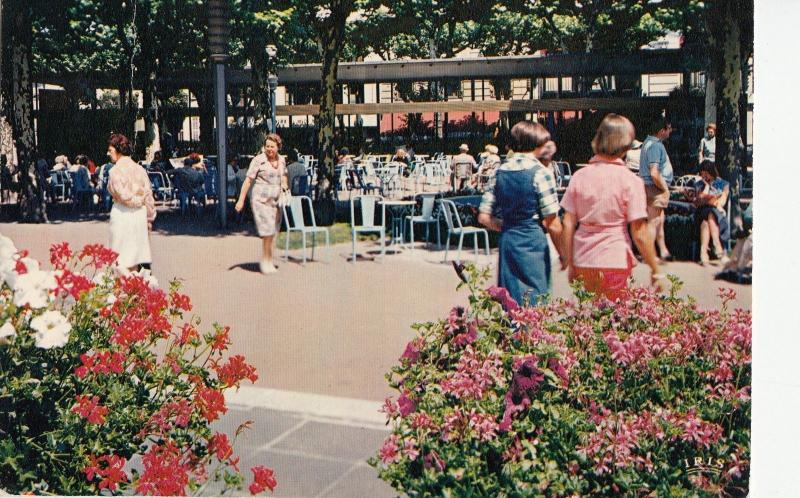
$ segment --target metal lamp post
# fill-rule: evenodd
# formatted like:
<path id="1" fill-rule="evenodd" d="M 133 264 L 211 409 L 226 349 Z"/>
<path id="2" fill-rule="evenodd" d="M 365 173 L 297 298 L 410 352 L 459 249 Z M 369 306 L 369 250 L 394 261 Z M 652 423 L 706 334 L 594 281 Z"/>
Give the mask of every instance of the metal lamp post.
<path id="1" fill-rule="evenodd" d="M 276 104 L 276 99 L 275 97 L 278 84 L 278 78 L 274 73 L 270 73 L 267 79 L 270 91 L 271 117 L 270 129 L 271 133 L 276 133 L 277 127 Z M 277 47 L 271 44 L 266 46 L 266 52 L 271 63 L 277 57 Z"/>
<path id="2" fill-rule="evenodd" d="M 278 79 L 276 75 L 270 74 L 268 77 L 268 82 L 270 90 L 271 114 L 271 132 L 276 134 L 277 127 L 276 104 L 276 91 L 278 84 Z"/>
<path id="3" fill-rule="evenodd" d="M 214 65 L 215 106 L 216 110 L 218 190 L 217 195 L 218 212 L 220 225 L 224 229 L 227 223 L 227 159 L 226 142 L 227 122 L 225 69 L 228 56 L 228 41 L 230 32 L 229 17 L 229 8 L 227 0 L 208 0 L 208 38 L 210 58 Z"/>

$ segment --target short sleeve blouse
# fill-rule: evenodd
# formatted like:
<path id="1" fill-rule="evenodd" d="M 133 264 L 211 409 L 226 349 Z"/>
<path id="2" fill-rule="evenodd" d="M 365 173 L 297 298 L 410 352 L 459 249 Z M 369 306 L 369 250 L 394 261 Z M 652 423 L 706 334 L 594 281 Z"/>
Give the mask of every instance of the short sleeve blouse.
<path id="1" fill-rule="evenodd" d="M 580 226 L 575 234 L 573 248 L 573 259 L 575 266 L 585 268 L 604 268 L 608 269 L 627 268 L 634 266 L 636 261 L 633 256 L 627 232 L 627 224 L 637 220 L 647 218 L 645 189 L 642 181 L 637 175 L 626 168 L 623 159 L 613 159 L 596 156 L 590 160 L 590 165 L 576 172 L 573 176 L 561 203 L 564 210 L 575 215 Z"/>
<path id="2" fill-rule="evenodd" d="M 280 185 L 280 181 L 284 174 L 286 169 L 285 160 L 284 156 L 278 156 L 278 168 L 273 168 L 265 154 L 261 153 L 256 156 L 252 159 L 248 168 L 246 176 L 258 184 L 276 184 Z"/>

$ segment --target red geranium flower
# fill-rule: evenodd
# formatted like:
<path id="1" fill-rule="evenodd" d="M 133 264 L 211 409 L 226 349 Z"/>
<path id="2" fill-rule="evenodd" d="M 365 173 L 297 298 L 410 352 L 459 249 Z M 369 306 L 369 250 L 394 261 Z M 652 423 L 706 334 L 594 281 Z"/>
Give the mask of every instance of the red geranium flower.
<path id="1" fill-rule="evenodd" d="M 59 244 L 53 244 L 50 249 L 50 261 L 54 268 L 59 269 L 64 269 L 73 255 L 71 248 L 67 242 L 63 242 Z"/>
<path id="2" fill-rule="evenodd" d="M 164 444 L 151 447 L 142 459 L 144 470 L 136 486 L 136 493 L 164 496 L 186 495 L 186 487 L 189 482 L 189 465 L 181 460 L 182 455 L 180 450 L 171 440 Z"/>
<path id="3" fill-rule="evenodd" d="M 229 359 L 227 364 L 219 366 L 216 363 L 213 365 L 219 379 L 222 383 L 230 387 L 234 386 L 238 388 L 242 380 L 246 378 L 254 383 L 258 378 L 255 368 L 245 362 L 245 358 L 241 355 L 235 355 Z"/>
<path id="4" fill-rule="evenodd" d="M 216 433 L 209 441 L 208 446 L 208 450 L 210 454 L 215 454 L 220 461 L 226 461 L 233 453 L 233 451 L 228 436 L 223 433 Z"/>
<path id="5" fill-rule="evenodd" d="M 91 264 L 96 268 L 103 268 L 115 263 L 118 256 L 117 253 L 101 244 L 92 244 L 90 245 L 86 245 L 79 254 L 79 259 L 90 258 L 91 260 Z"/>
<path id="6" fill-rule="evenodd" d="M 274 471 L 263 466 L 256 466 L 251 469 L 254 475 L 254 482 L 248 487 L 251 494 L 255 495 L 260 493 L 267 489 L 270 491 L 274 491 L 274 489 L 277 485 L 277 481 L 274 477 Z"/>
<path id="7" fill-rule="evenodd" d="M 99 457 L 89 456 L 90 464 L 83 469 L 88 481 L 93 481 L 96 476 L 102 478 L 98 486 L 99 490 L 108 489 L 115 492 L 119 483 L 128 481 L 127 475 L 123 469 L 126 463 L 126 458 L 111 454 Z M 105 463 L 105 467 L 100 466 Z"/>
<path id="8" fill-rule="evenodd" d="M 224 396 L 221 392 L 211 388 L 203 387 L 199 387 L 194 399 L 195 406 L 197 407 L 201 414 L 207 421 L 211 422 L 217 419 L 220 415 L 227 412 Z"/>
<path id="9" fill-rule="evenodd" d="M 75 397 L 77 402 L 71 411 L 81 416 L 82 418 L 87 419 L 90 424 L 101 424 L 105 422 L 105 417 L 108 413 L 108 408 L 99 404 L 99 399 L 96 395 L 90 398 L 85 395 L 80 395 Z"/>

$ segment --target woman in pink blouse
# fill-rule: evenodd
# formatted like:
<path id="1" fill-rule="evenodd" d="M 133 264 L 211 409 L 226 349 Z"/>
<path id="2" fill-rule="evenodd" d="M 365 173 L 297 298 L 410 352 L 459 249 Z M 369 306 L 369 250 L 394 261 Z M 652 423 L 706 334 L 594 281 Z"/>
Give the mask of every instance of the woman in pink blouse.
<path id="1" fill-rule="evenodd" d="M 155 205 L 150 182 L 145 169 L 131 159 L 132 146 L 128 138 L 120 134 L 113 134 L 109 141 L 107 154 L 114 166 L 110 169 L 108 179 L 108 189 L 114 202 L 110 215 L 110 248 L 119 254 L 117 261 L 120 267 L 135 272 L 141 265 L 151 263 L 151 254 L 149 240 L 149 231 L 156 216 Z"/>
<path id="2" fill-rule="evenodd" d="M 643 181 L 625 167 L 624 158 L 634 139 L 634 127 L 626 117 L 610 113 L 602 121 L 592 142 L 594 155 L 587 166 L 574 173 L 561 203 L 565 211 L 563 223 L 563 240 L 570 281 L 582 279 L 587 290 L 616 300 L 627 290 L 627 282 L 636 263 L 627 229 L 629 224 L 636 245 L 651 270 L 651 284 L 655 285 L 665 277 L 659 273 L 653 242 L 647 228 L 646 196 Z"/>

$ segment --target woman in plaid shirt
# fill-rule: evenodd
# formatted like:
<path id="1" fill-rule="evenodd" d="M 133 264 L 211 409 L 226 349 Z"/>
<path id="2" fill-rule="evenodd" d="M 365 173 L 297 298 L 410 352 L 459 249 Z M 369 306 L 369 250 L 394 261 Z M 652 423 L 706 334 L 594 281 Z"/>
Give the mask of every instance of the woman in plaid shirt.
<path id="1" fill-rule="evenodd" d="M 512 128 L 510 134 L 510 145 L 515 155 L 497 169 L 493 186 L 488 189 L 482 199 L 478 221 L 490 229 L 501 232 L 498 268 L 498 285 L 505 288 L 518 303 L 541 301 L 550 291 L 550 252 L 545 230 L 549 232 L 560 255 L 562 226 L 558 217 L 559 208 L 555 180 L 551 171 L 542 165 L 536 157 L 538 152 L 550 138 L 549 132 L 540 124 L 523 120 Z"/>

